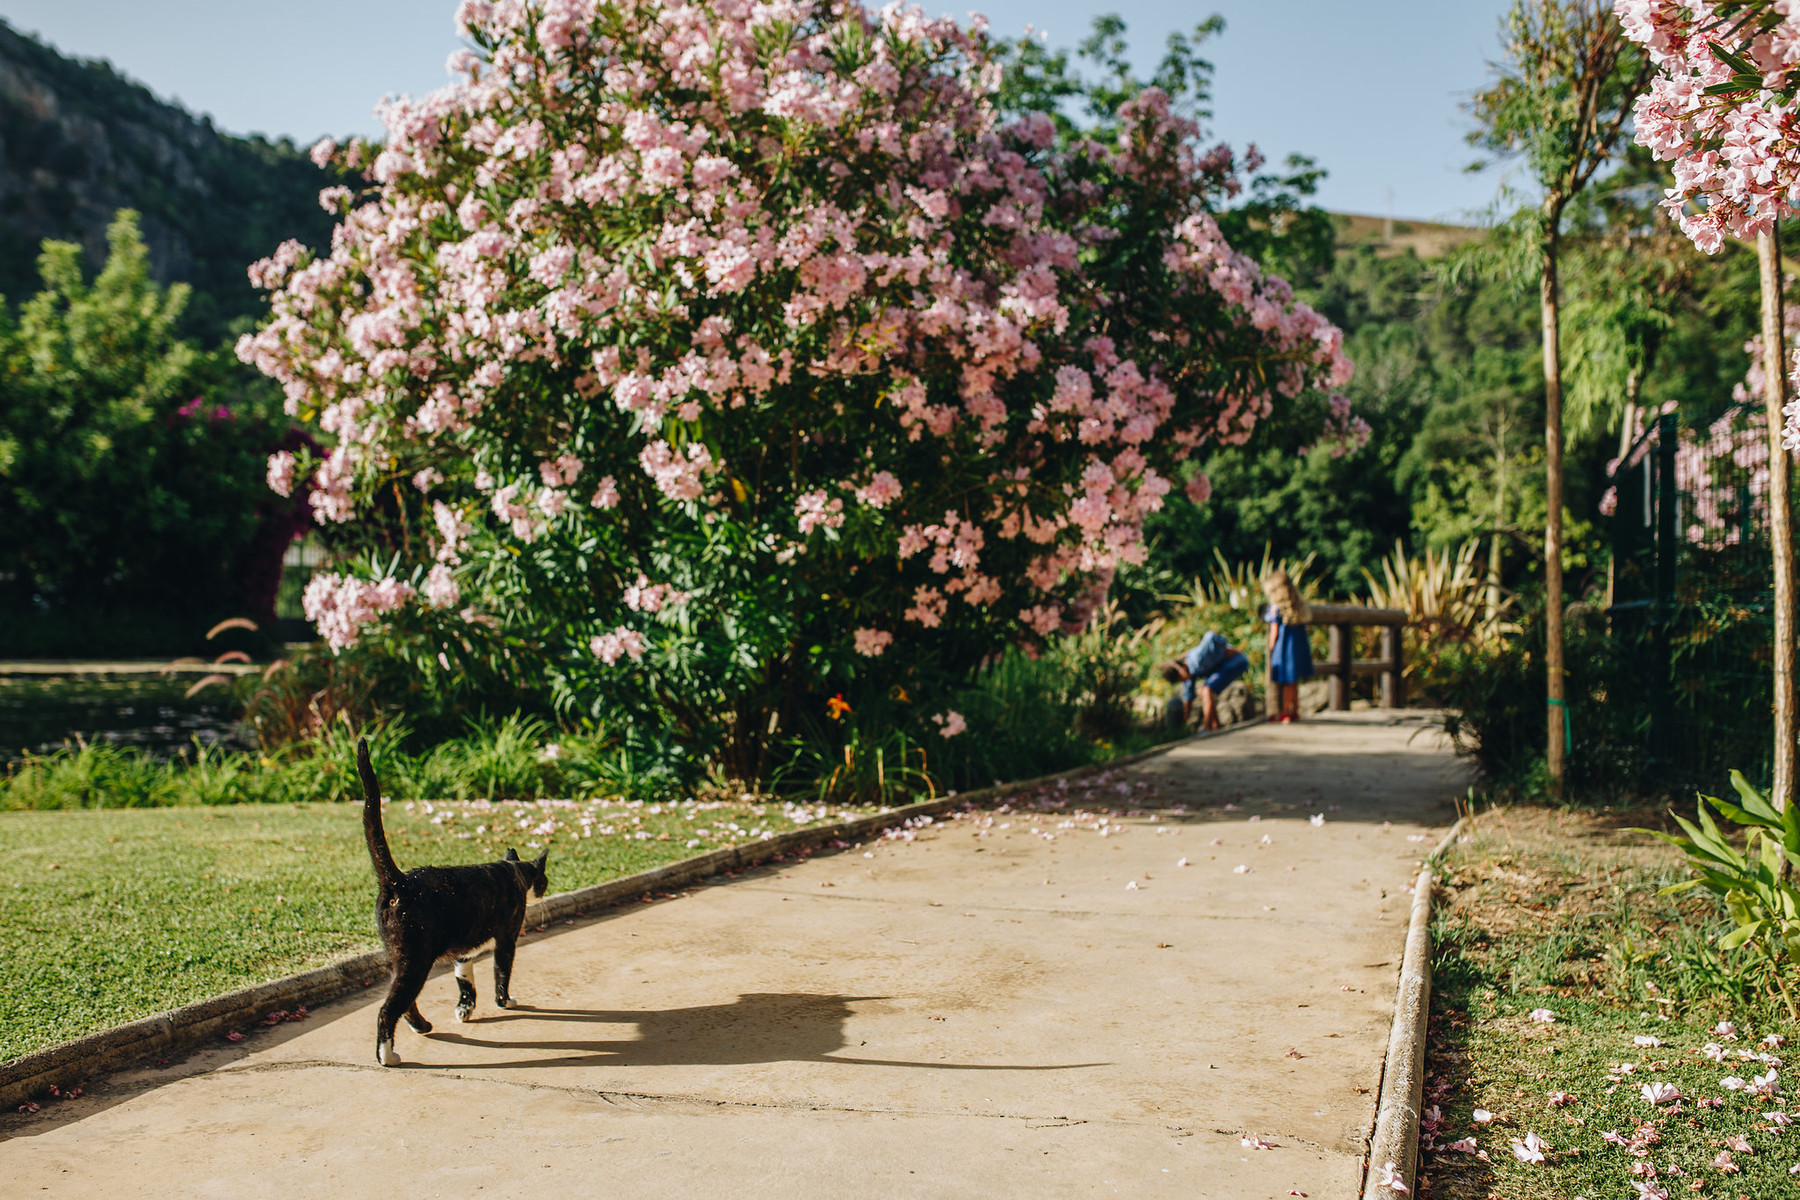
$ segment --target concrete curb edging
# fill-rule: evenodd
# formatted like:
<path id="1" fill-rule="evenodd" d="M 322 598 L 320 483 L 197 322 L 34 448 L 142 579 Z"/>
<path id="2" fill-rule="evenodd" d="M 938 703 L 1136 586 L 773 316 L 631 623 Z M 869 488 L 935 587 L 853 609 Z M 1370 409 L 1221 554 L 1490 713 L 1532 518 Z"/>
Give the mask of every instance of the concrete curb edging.
<path id="1" fill-rule="evenodd" d="M 36 1051 L 0 1065 L 0 1109 L 10 1109 L 53 1087 L 67 1086 L 155 1054 L 185 1050 L 235 1028 L 249 1031 L 271 1012 L 324 1003 L 385 976 L 388 967 L 386 951 L 378 950 L 183 1006 Z M 1263 722 L 1258 716 L 1217 731 L 1197 733 L 1127 756 L 1039 777 L 936 798 L 829 825 L 792 830 L 761 841 L 716 850 L 596 885 L 550 896 L 528 907 L 524 923 L 528 929 L 681 888 L 729 871 L 738 871 L 834 842 L 857 841 L 901 825 L 975 803 L 988 802 L 1047 784 L 1125 767 L 1193 742 L 1244 729 Z"/>
<path id="2" fill-rule="evenodd" d="M 1364 1170 L 1363 1200 L 1389 1200 L 1415 1189 L 1426 1060 L 1431 981 L 1430 923 L 1436 863 L 1466 828 L 1469 817 L 1461 817 L 1426 858 L 1416 881 L 1390 1037 L 1384 1063 L 1377 1113 Z M 1405 1184 L 1403 1189 L 1390 1188 L 1384 1180 L 1388 1166 Z"/>

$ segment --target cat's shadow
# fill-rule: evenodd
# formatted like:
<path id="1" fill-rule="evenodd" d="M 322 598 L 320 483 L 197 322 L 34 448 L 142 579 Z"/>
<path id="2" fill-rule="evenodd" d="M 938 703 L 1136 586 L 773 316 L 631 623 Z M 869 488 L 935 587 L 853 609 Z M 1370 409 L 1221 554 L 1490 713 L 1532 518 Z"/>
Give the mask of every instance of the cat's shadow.
<path id="1" fill-rule="evenodd" d="M 599 1010 L 534 1008 L 524 1003 L 509 1011 L 485 1014 L 465 1029 L 515 1022 L 544 1022 L 623 1026 L 618 1037 L 589 1040 L 535 1039 L 471 1036 L 439 1024 L 427 1039 L 475 1048 L 567 1052 L 559 1057 L 541 1057 L 508 1061 L 452 1064 L 404 1063 L 411 1068 L 466 1069 L 472 1065 L 487 1069 L 584 1065 L 628 1067 L 646 1066 L 739 1065 L 781 1062 L 818 1062 L 960 1070 L 1062 1070 L 1108 1065 L 1100 1062 L 1044 1065 L 993 1065 L 899 1061 L 837 1054 L 848 1046 L 844 1029 L 856 1003 L 887 998 L 803 993 L 753 993 L 740 995 L 734 1003 L 661 1010 Z"/>

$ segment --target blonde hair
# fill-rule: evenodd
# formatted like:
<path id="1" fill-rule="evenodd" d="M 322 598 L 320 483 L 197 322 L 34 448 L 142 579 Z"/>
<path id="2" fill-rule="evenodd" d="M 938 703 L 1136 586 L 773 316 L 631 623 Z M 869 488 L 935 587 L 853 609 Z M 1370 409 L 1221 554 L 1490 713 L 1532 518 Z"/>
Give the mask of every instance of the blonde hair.
<path id="1" fill-rule="evenodd" d="M 1262 577 L 1261 583 L 1266 596 L 1276 607 L 1283 623 L 1300 625 L 1309 623 L 1311 618 L 1310 608 L 1286 572 L 1280 569 L 1274 569 Z"/>

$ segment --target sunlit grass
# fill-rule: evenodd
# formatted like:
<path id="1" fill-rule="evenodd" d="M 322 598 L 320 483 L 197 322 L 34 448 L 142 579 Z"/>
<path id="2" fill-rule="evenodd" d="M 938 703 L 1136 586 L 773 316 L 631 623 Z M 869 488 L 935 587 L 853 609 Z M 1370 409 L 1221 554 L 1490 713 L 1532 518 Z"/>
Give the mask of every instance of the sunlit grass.
<path id="1" fill-rule="evenodd" d="M 107 1027 L 379 946 L 372 919 L 374 891 L 357 804 L 303 804 L 0 813 L 0 928 L 7 930 L 7 983 L 0 991 L 0 1060 Z M 393 852 L 402 867 L 496 858 L 510 845 L 531 856 L 548 846 L 552 892 L 591 885 L 698 853 L 857 812 L 740 800 L 672 803 L 586 801 L 391 803 L 385 819 Z"/>
<path id="2" fill-rule="evenodd" d="M 1433 932 L 1436 948 L 1426 1138 L 1440 1149 L 1426 1154 L 1419 1195 L 1428 1200 L 1565 1200 L 1570 1197 L 1647 1195 L 1757 1197 L 1793 1194 L 1792 1168 L 1800 1159 L 1800 1120 L 1800 1101 L 1778 1077 L 1779 1095 L 1753 1095 L 1725 1080 L 1754 1081 L 1792 1053 L 1793 1028 L 1752 956 L 1715 950 L 1707 937 L 1730 925 L 1703 899 L 1658 897 L 1660 887 L 1686 876 L 1678 853 L 1620 827 L 1656 818 L 1653 812 L 1629 818 L 1513 808 L 1477 819 L 1477 837 L 1451 857 L 1444 903 Z M 1544 1162 L 1522 1162 L 1511 1146 L 1534 1133 L 1546 1145 Z M 1671 1084 L 1683 1095 L 1678 1103 L 1652 1103 L 1641 1090 L 1654 1083 Z M 1446 1148 L 1471 1136 L 1481 1157 Z M 1488 1122 L 1474 1120 L 1477 1108 L 1495 1115 Z"/>

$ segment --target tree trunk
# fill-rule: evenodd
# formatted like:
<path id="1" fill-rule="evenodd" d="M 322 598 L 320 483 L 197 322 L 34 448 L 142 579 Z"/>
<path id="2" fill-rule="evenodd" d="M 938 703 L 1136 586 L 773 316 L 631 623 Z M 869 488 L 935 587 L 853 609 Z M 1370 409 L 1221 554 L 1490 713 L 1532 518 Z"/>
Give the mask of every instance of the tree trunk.
<path id="1" fill-rule="evenodd" d="M 1489 537 L 1487 575 L 1484 610 L 1484 638 L 1496 640 L 1500 602 L 1501 576 L 1503 561 L 1502 535 L 1497 528 Z"/>
<path id="2" fill-rule="evenodd" d="M 1774 618 L 1773 675 L 1774 760 L 1772 802 L 1784 811 L 1794 796 L 1796 744 L 1795 663 L 1795 575 L 1790 502 L 1790 471 L 1788 457 L 1782 443 L 1786 381 L 1782 284 L 1777 235 L 1773 227 L 1758 237 L 1762 306 L 1763 364 L 1766 379 L 1764 391 L 1770 462 L 1769 503 L 1773 562 Z"/>
<path id="3" fill-rule="evenodd" d="M 1541 311 L 1546 414 L 1545 435 L 1546 465 L 1545 602 L 1547 705 L 1547 772 L 1552 793 L 1562 796 L 1566 771 L 1565 740 L 1568 718 L 1565 693 L 1562 548 L 1563 434 L 1559 331 L 1559 295 L 1557 271 L 1558 231 L 1561 205 L 1546 201 L 1541 270 Z"/>

